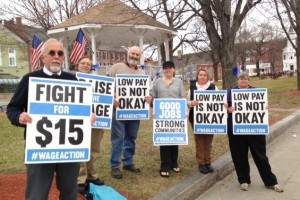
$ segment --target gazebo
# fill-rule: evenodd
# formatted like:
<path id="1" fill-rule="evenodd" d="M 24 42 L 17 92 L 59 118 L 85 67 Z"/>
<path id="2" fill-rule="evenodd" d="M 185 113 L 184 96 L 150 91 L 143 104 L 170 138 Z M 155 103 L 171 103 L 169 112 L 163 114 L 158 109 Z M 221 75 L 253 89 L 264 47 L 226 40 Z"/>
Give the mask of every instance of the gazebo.
<path id="1" fill-rule="evenodd" d="M 67 46 L 69 45 L 69 41 L 75 39 L 80 28 L 81 28 L 91 45 L 92 53 L 93 51 L 92 58 L 93 64 L 96 64 L 96 49 L 107 48 L 113 49 L 123 47 L 121 46 L 128 47 L 134 45 L 139 46 L 143 51 L 143 46 L 146 44 L 155 44 L 158 46 L 165 42 L 166 60 L 170 59 L 169 50 L 169 40 L 177 34 L 177 32 L 171 28 L 155 20 L 151 17 L 125 4 L 119 0 L 105 0 L 105 1 L 57 25 L 51 28 L 47 33 L 50 37 L 57 38 L 64 43 L 65 48 L 65 52 L 67 52 Z M 157 55 L 159 67 L 161 64 L 161 55 L 160 48 L 158 48 Z M 140 64 L 144 66 L 144 57 L 142 53 Z M 68 66 L 68 57 L 65 62 Z"/>

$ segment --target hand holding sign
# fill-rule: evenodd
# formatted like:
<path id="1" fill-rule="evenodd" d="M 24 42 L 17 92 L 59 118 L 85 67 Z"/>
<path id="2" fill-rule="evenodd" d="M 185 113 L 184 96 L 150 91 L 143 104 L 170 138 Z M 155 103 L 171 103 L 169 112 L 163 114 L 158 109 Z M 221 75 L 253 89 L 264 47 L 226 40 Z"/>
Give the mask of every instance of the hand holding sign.
<path id="1" fill-rule="evenodd" d="M 32 122 L 32 118 L 31 117 L 27 112 L 24 112 L 20 114 L 19 119 L 19 124 L 22 125 L 27 125 L 27 123 L 31 123 Z"/>

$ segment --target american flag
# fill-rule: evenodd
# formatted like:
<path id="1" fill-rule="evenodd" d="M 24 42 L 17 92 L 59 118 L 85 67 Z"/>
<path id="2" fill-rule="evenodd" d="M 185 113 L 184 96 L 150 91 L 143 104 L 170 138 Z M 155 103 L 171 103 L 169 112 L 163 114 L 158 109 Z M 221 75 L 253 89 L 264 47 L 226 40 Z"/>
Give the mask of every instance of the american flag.
<path id="1" fill-rule="evenodd" d="M 40 67 L 40 58 L 42 54 L 41 49 L 43 45 L 43 43 L 38 37 L 34 35 L 32 43 L 31 61 L 31 66 L 33 70 L 38 70 Z"/>
<path id="2" fill-rule="evenodd" d="M 72 51 L 70 57 L 70 62 L 75 63 L 77 63 L 78 59 L 84 55 L 86 46 L 87 44 L 87 40 L 85 36 L 84 35 L 83 31 L 80 28 L 79 31 L 75 41 L 74 42 Z"/>

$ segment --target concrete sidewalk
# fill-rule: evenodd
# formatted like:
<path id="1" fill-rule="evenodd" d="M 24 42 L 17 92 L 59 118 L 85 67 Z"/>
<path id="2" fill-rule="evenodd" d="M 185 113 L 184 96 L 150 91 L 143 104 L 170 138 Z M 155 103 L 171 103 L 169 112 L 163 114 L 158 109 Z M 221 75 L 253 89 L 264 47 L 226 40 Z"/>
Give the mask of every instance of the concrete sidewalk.
<path id="1" fill-rule="evenodd" d="M 261 180 L 256 167 L 253 162 L 252 157 L 250 160 L 251 166 L 251 184 L 248 191 L 241 191 L 237 180 L 230 154 L 229 152 L 211 164 L 216 168 L 214 173 L 206 175 L 201 174 L 197 170 L 183 180 L 179 183 L 153 197 L 152 200 L 194 200 L 192 199 L 201 200 L 227 200 L 236 199 L 251 200 L 258 199 L 269 200 L 273 199 L 284 200 L 294 200 L 299 199 L 300 193 L 300 120 L 300 109 L 291 115 L 280 121 L 270 127 L 270 134 L 267 138 L 268 145 L 267 148 L 267 154 L 269 158 L 273 173 L 277 176 L 278 181 L 285 191 L 282 193 L 278 193 L 272 190 L 265 188 Z"/>
<path id="2" fill-rule="evenodd" d="M 284 193 L 278 193 L 265 187 L 260 177 L 257 169 L 252 159 L 250 159 L 251 177 L 251 183 L 248 191 L 241 191 L 237 179 L 236 173 L 234 172 L 221 181 L 216 184 L 211 188 L 196 199 L 197 200 L 229 200 L 233 199 L 242 200 L 259 200 L 257 199 L 266 200 L 295 200 L 300 199 L 300 121 L 298 124 L 294 126 L 274 140 L 273 142 L 268 145 L 267 149 L 268 149 L 267 153 L 273 172 L 277 177 L 280 186 L 284 189 Z"/>

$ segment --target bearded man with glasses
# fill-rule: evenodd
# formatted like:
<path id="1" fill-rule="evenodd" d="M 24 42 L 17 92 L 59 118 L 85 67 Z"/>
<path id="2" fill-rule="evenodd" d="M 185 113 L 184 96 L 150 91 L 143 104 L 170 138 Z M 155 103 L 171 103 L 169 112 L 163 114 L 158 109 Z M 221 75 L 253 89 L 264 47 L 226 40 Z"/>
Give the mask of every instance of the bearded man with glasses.
<path id="1" fill-rule="evenodd" d="M 123 154 L 122 164 L 123 162 L 123 169 L 133 173 L 140 173 L 140 168 L 136 167 L 134 163 L 133 159 L 135 152 L 135 143 L 138 133 L 140 122 L 140 120 L 116 120 L 116 108 L 120 105 L 118 100 L 114 99 L 114 107 L 112 119 L 111 138 L 111 158 L 110 156 L 111 173 L 112 177 L 118 179 L 122 179 L 122 174 L 120 170 L 121 161 L 121 157 Z M 133 46 L 128 49 L 127 59 L 127 63 L 118 63 L 114 64 L 108 73 L 108 76 L 112 77 L 116 77 L 117 74 L 129 74 L 140 75 L 145 73 L 137 67 L 141 56 L 141 51 L 139 47 Z M 145 99 L 147 103 L 151 103 L 153 97 L 149 96 L 146 96 Z"/>
<path id="2" fill-rule="evenodd" d="M 24 138 L 26 138 L 26 124 L 33 122 L 31 117 L 27 112 L 27 106 L 29 77 L 52 78 L 70 80 L 78 80 L 75 76 L 69 73 L 62 71 L 61 69 L 64 63 L 64 51 L 62 43 L 55 39 L 51 38 L 46 41 L 43 46 L 41 59 L 44 64 L 43 69 L 26 74 L 22 79 L 17 88 L 7 108 L 7 115 L 12 124 L 16 126 L 20 126 L 25 128 L 24 133 Z M 27 164 L 26 167 L 27 172 L 26 195 L 26 200 L 47 200 L 52 183 L 55 172 L 56 174 L 56 181 L 57 187 L 60 192 L 60 200 L 77 200 L 77 177 L 79 170 L 80 163 L 76 162 L 77 163 L 60 163 L 38 164 Z"/>

